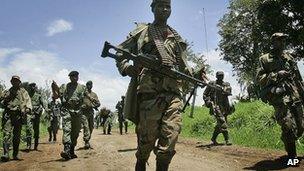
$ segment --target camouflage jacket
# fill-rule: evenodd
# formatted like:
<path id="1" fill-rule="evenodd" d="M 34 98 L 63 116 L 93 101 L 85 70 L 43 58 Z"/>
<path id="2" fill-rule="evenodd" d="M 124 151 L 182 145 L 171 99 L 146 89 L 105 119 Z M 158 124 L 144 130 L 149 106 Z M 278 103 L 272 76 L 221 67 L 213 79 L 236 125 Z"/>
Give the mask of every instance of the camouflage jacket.
<path id="1" fill-rule="evenodd" d="M 220 82 L 215 81 L 211 81 L 210 84 L 213 85 L 217 85 L 221 87 L 223 91 L 223 92 L 212 88 L 207 86 L 204 92 L 203 97 L 203 98 L 206 104 L 207 103 L 209 102 L 213 103 L 213 107 L 219 107 L 220 111 L 225 114 L 230 114 L 231 110 L 228 97 L 229 95 L 230 97 L 232 89 L 231 88 L 230 83 L 226 82 L 218 83 Z"/>
<path id="2" fill-rule="evenodd" d="M 68 83 L 67 85 L 63 84 L 60 88 L 59 93 L 60 91 L 60 96 L 62 104 L 62 108 L 63 110 L 67 110 L 73 112 L 79 112 L 83 103 L 85 92 L 85 86 L 78 83 L 75 85 L 71 84 L 73 83 Z"/>
<path id="3" fill-rule="evenodd" d="M 124 106 L 124 102 L 122 100 L 120 101 L 116 104 L 116 107 L 119 121 L 120 120 L 124 120 L 123 110 Z"/>
<path id="4" fill-rule="evenodd" d="M 284 52 L 280 57 L 277 57 L 272 54 L 274 53 L 269 53 L 262 56 L 259 58 L 260 66 L 257 76 L 257 80 L 261 88 L 261 90 L 260 94 L 261 98 L 264 102 L 268 102 L 271 104 L 276 104 L 286 103 L 294 101 L 299 101 L 300 95 L 299 97 L 299 93 L 295 84 L 295 80 L 293 79 L 287 79 L 281 80 L 283 79 L 279 78 L 278 73 L 280 70 L 284 70 L 289 71 L 293 76 L 295 67 L 297 68 L 296 62 L 295 64 L 294 60 L 290 54 Z M 282 88 L 288 87 L 289 91 L 281 95 L 277 95 L 270 90 L 277 87 L 284 87 Z"/>
<path id="5" fill-rule="evenodd" d="M 124 113 L 126 114 L 127 118 L 134 122 L 134 116 L 137 112 L 137 102 L 137 94 L 142 93 L 151 93 L 158 94 L 166 92 L 173 93 L 181 96 L 183 91 L 183 84 L 181 80 L 176 80 L 168 77 L 162 76 L 146 68 L 143 68 L 136 63 L 134 63 L 135 70 L 137 71 L 137 75 L 131 75 L 131 81 L 129 85 L 125 100 Z M 151 36 L 148 31 L 151 24 L 138 24 L 136 29 L 132 31 L 126 41 L 120 44 L 119 47 L 127 50 L 134 54 L 143 54 L 151 56 L 156 57 L 155 60 L 160 60 L 160 56 L 152 37 Z M 173 66 L 180 71 L 185 72 L 190 72 L 187 66 L 185 54 L 186 47 L 186 43 L 182 39 L 175 30 L 168 26 L 167 30 L 167 34 L 164 43 L 164 47 L 167 53 L 178 62 Z M 128 75 L 127 71 L 129 67 L 132 67 L 126 59 L 122 61 L 118 61 L 117 64 L 118 69 L 123 76 Z"/>
<path id="6" fill-rule="evenodd" d="M 41 115 L 43 111 L 43 108 L 45 108 L 45 106 L 42 95 L 39 93 L 35 91 L 33 93 L 29 92 L 29 96 L 30 94 L 33 110 L 32 108 L 32 113 L 35 114 Z"/>
<path id="7" fill-rule="evenodd" d="M 104 117 L 109 117 L 110 116 L 112 112 L 110 110 L 102 108 L 99 112 L 99 114 L 98 112 L 99 116 Z"/>
<path id="8" fill-rule="evenodd" d="M 99 107 L 100 106 L 100 102 L 96 93 L 95 93 L 91 91 L 90 93 L 87 89 L 85 92 L 85 96 L 84 96 L 82 108 L 87 109 L 91 109 L 95 108 L 95 109 Z"/>
<path id="9" fill-rule="evenodd" d="M 1 99 L 1 102 L 4 107 L 7 111 L 19 111 L 23 113 L 27 112 L 26 111 L 26 109 L 28 109 L 32 110 L 32 106 L 31 99 L 28 93 L 25 89 L 20 87 L 21 88 L 16 89 L 12 87 L 8 90 L 3 92 L 3 95 Z"/>
<path id="10" fill-rule="evenodd" d="M 61 106 L 60 102 L 56 101 L 50 101 L 48 104 L 48 119 L 50 120 L 54 120 L 52 119 L 60 117 L 60 110 Z"/>

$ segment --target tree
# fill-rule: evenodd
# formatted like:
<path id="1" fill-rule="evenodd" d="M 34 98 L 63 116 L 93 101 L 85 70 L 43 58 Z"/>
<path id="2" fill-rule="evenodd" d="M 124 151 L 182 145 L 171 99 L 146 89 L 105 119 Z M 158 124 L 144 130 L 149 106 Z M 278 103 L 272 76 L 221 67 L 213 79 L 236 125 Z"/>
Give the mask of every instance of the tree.
<path id="1" fill-rule="evenodd" d="M 239 83 L 247 83 L 253 80 L 256 74 L 256 70 L 259 65 L 258 63 L 258 59 L 262 54 L 270 51 L 271 45 L 269 40 L 272 34 L 276 32 L 283 32 L 289 34 L 287 41 L 287 46 L 297 59 L 302 59 L 304 56 L 304 0 L 231 0 L 228 8 L 228 12 L 222 17 L 218 24 L 219 29 L 219 33 L 222 38 L 219 44 L 219 48 L 223 56 L 223 60 L 227 61 L 232 64 L 234 73 L 238 78 Z"/>

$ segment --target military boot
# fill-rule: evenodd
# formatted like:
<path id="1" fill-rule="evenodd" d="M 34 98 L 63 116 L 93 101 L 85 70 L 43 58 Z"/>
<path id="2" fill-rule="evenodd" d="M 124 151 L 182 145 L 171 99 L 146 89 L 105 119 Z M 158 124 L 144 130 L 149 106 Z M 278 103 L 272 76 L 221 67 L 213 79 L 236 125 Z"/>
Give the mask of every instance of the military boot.
<path id="1" fill-rule="evenodd" d="M 31 137 L 28 137 L 27 139 L 27 143 L 26 150 L 24 151 L 29 152 L 30 152 L 31 148 Z"/>
<path id="2" fill-rule="evenodd" d="M 9 161 L 9 145 L 5 143 L 3 143 L 3 155 L 1 156 L 1 160 L 2 162 L 6 162 Z"/>
<path id="3" fill-rule="evenodd" d="M 233 144 L 229 141 L 229 136 L 228 131 L 224 131 L 226 132 L 223 132 L 223 134 L 225 141 L 226 145 L 228 145 L 228 146 Z"/>
<path id="4" fill-rule="evenodd" d="M 20 160 L 18 157 L 18 149 L 14 148 L 13 149 L 13 160 Z"/>
<path id="5" fill-rule="evenodd" d="M 52 140 L 52 133 L 53 132 L 49 131 L 49 137 L 48 141 L 51 142 Z"/>
<path id="6" fill-rule="evenodd" d="M 91 146 L 90 145 L 89 141 L 85 141 L 85 145 L 84 148 L 86 149 L 90 149 Z"/>
<path id="7" fill-rule="evenodd" d="M 66 160 L 67 160 L 71 159 L 70 150 L 70 145 L 69 144 L 65 144 L 64 147 L 64 151 L 61 152 L 61 157 L 65 159 Z"/>
<path id="8" fill-rule="evenodd" d="M 56 134 L 54 134 L 53 139 L 54 143 L 55 142 L 57 141 Z"/>
<path id="9" fill-rule="evenodd" d="M 213 145 L 218 145 L 218 142 L 216 140 L 219 133 L 218 131 L 214 130 L 213 135 L 211 139 Z"/>
<path id="10" fill-rule="evenodd" d="M 75 153 L 75 146 L 73 146 L 71 145 L 70 153 L 71 159 L 78 158 L 78 157 Z"/>
<path id="11" fill-rule="evenodd" d="M 108 130 L 107 134 L 111 135 L 111 126 L 109 124 L 108 129 Z"/>
<path id="12" fill-rule="evenodd" d="M 35 138 L 34 146 L 34 150 L 38 150 L 39 139 L 37 138 Z"/>
<path id="13" fill-rule="evenodd" d="M 136 166 L 135 167 L 135 171 L 146 171 L 146 162 L 142 160 L 137 159 Z"/>
<path id="14" fill-rule="evenodd" d="M 169 165 L 169 163 L 161 162 L 157 160 L 156 165 L 156 171 L 168 171 Z"/>
<path id="15" fill-rule="evenodd" d="M 296 147 L 295 140 L 294 142 L 290 142 L 284 143 L 286 151 L 287 151 L 288 157 L 289 158 L 296 158 L 297 156 Z"/>

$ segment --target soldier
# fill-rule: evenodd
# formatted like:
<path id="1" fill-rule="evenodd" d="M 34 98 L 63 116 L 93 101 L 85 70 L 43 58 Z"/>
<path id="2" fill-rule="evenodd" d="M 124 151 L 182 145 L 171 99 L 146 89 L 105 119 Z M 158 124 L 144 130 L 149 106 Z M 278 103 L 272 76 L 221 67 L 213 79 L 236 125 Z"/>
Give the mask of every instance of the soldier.
<path id="1" fill-rule="evenodd" d="M 10 143 L 13 142 L 13 160 L 19 160 L 18 156 L 22 124 L 25 123 L 26 115 L 31 112 L 32 108 L 31 99 L 28 94 L 28 93 L 25 89 L 20 87 L 21 82 L 19 76 L 12 76 L 11 81 L 12 87 L 8 90 L 4 92 L 1 98 L 1 103 L 4 107 L 2 122 L 3 138 L 3 154 L 1 160 L 5 162 L 9 160 L 9 153 Z"/>
<path id="2" fill-rule="evenodd" d="M 83 139 L 85 142 L 85 149 L 89 149 L 90 148 L 90 144 L 89 141 L 91 137 L 92 132 L 94 127 L 94 109 L 97 110 L 100 105 L 100 103 L 98 99 L 98 96 L 92 90 L 93 85 L 92 81 L 88 81 L 86 84 L 86 89 L 85 93 L 84 102 L 82 106 L 82 116 L 83 134 Z"/>
<path id="3" fill-rule="evenodd" d="M 182 81 L 158 74 L 147 68 L 143 68 L 136 63 L 132 65 L 126 60 L 117 60 L 117 66 L 120 72 L 124 76 L 128 75 L 132 78 L 127 92 L 124 112 L 129 120 L 133 121 L 136 125 L 137 141 L 138 146 L 136 154 L 137 160 L 135 170 L 146 170 L 146 163 L 152 150 L 156 155 L 156 160 L 157 170 L 168 170 L 169 165 L 175 153 L 175 147 L 181 128 L 182 121 L 181 120 L 182 96 L 183 90 L 182 85 Z M 134 54 L 144 54 L 154 59 L 162 65 L 170 68 L 174 68 L 180 71 L 189 73 L 189 69 L 186 66 L 185 56 L 186 44 L 174 29 L 167 25 L 167 21 L 171 13 L 171 0 L 154 0 L 151 4 L 151 8 L 154 15 L 154 22 L 150 24 L 138 24 L 136 29 L 131 33 L 127 40 L 120 44 L 120 48 L 125 49 Z M 123 57 L 121 53 L 118 52 L 117 55 Z"/>
<path id="4" fill-rule="evenodd" d="M 52 97 L 52 101 L 49 102 L 48 107 L 48 115 L 49 125 L 47 129 L 48 129 L 49 135 L 49 142 L 51 142 L 53 138 L 54 143 L 55 141 L 56 143 L 57 139 L 56 135 L 59 127 L 60 115 L 60 110 L 61 106 L 60 102 L 55 99 L 55 97 Z"/>
<path id="5" fill-rule="evenodd" d="M 271 52 L 263 55 L 259 58 L 260 66 L 257 76 L 257 80 L 261 88 L 260 96 L 263 101 L 268 103 L 273 106 L 275 111 L 274 115 L 276 120 L 281 127 L 282 131 L 281 138 L 284 144 L 287 153 L 289 158 L 293 158 L 297 157 L 296 148 L 296 140 L 302 136 L 304 128 L 303 113 L 303 92 L 302 79 L 298 69 L 296 63 L 291 55 L 284 51 L 285 47 L 285 39 L 287 35 L 280 33 L 275 33 L 271 36 L 272 46 Z"/>
<path id="6" fill-rule="evenodd" d="M 34 131 L 34 150 L 37 150 L 39 141 L 39 136 L 40 118 L 43 111 L 44 105 L 45 105 L 43 101 L 42 96 L 38 91 L 36 84 L 37 83 L 30 83 L 28 92 L 30 97 L 31 97 L 32 106 L 33 108 L 31 113 L 32 114 L 27 116 L 26 135 L 27 146 L 26 151 L 29 152 L 31 148 L 31 145 L 32 135 Z"/>
<path id="7" fill-rule="evenodd" d="M 116 106 L 117 111 L 118 115 L 118 119 L 119 123 L 120 134 L 122 135 L 123 126 L 125 126 L 125 132 L 127 135 L 128 122 L 125 117 L 123 112 L 124 104 L 125 96 L 121 96 L 121 101 L 118 102 Z"/>
<path id="8" fill-rule="evenodd" d="M 114 115 L 113 114 L 110 110 L 105 108 L 104 106 L 100 111 L 99 114 L 102 119 L 102 123 L 101 124 L 103 127 L 103 133 L 105 134 L 109 134 L 110 136 L 111 132 L 112 124 Z"/>
<path id="9" fill-rule="evenodd" d="M 77 155 L 75 153 L 75 147 L 77 144 L 77 138 L 78 138 L 81 126 L 81 107 L 83 103 L 85 91 L 85 86 L 78 83 L 79 75 L 80 74 L 76 71 L 72 71 L 69 73 L 70 81 L 72 81 L 67 84 L 63 84 L 60 88 L 59 93 L 60 99 L 61 97 L 62 106 L 61 110 L 63 126 L 63 135 L 62 142 L 63 140 L 64 149 L 61 153 L 61 157 L 67 160 L 75 158 L 77 158 Z"/>
<path id="10" fill-rule="evenodd" d="M 210 114 L 214 116 L 216 119 L 217 123 L 214 129 L 213 135 L 211 139 L 212 143 L 216 146 L 218 144 L 216 140 L 218 135 L 221 133 L 223 134 L 226 144 L 227 145 L 232 145 L 229 141 L 229 137 L 227 127 L 228 127 L 227 120 L 227 116 L 233 112 L 231 105 L 230 107 L 228 96 L 232 95 L 231 94 L 231 87 L 229 83 L 223 81 L 224 77 L 224 72 L 220 71 L 218 71 L 217 73 L 216 71 L 216 76 L 217 80 L 215 81 L 210 82 L 211 85 L 214 85 L 219 87 L 223 90 L 222 91 L 216 90 L 210 87 L 207 87 L 204 92 L 203 97 L 205 104 L 209 109 L 210 107 Z"/>

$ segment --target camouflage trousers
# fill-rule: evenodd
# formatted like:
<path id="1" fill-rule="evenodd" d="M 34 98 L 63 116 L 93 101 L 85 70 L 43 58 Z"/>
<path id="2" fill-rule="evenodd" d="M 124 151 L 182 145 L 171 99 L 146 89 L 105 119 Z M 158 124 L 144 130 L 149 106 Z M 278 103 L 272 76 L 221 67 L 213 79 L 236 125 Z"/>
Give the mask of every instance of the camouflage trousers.
<path id="1" fill-rule="evenodd" d="M 49 136 L 52 137 L 52 136 L 55 137 L 58 131 L 59 127 L 59 125 L 60 117 L 52 117 L 50 121 L 49 120 L 48 129 L 47 127 L 49 134 Z"/>
<path id="2" fill-rule="evenodd" d="M 167 93 L 169 94 L 160 94 L 153 98 L 149 97 L 149 95 L 143 94 L 138 95 L 138 102 L 139 122 L 136 127 L 137 138 L 137 142 L 138 146 L 137 149 L 136 156 L 138 160 L 147 161 L 149 157 L 152 150 L 154 151 L 157 160 L 163 163 L 170 163 L 173 157 L 176 152 L 175 147 L 179 134 L 181 130 L 182 120 L 181 115 L 182 101 L 180 96 Z"/>
<path id="3" fill-rule="evenodd" d="M 26 132 L 26 138 L 29 142 L 30 140 L 33 136 L 34 133 L 34 139 L 39 139 L 40 125 L 40 114 L 35 114 L 31 115 L 27 115 Z"/>
<path id="4" fill-rule="evenodd" d="M 13 147 L 14 153 L 13 155 L 17 156 L 19 150 L 19 146 L 21 137 L 22 123 L 21 113 L 19 112 L 14 111 L 11 111 L 4 113 L 2 120 L 3 141 L 3 145 L 11 146 L 9 145 L 12 143 L 13 143 Z"/>
<path id="5" fill-rule="evenodd" d="M 63 133 L 62 141 L 64 146 L 71 146 L 75 147 L 77 144 L 77 138 L 78 138 L 81 127 L 81 113 L 79 112 L 75 112 L 64 109 L 61 113 L 62 117 Z"/>
<path id="6" fill-rule="evenodd" d="M 111 130 L 113 123 L 113 119 L 109 116 L 105 116 L 103 117 L 102 118 L 102 123 L 101 124 L 103 128 L 103 132 L 106 133 L 110 133 L 111 131 Z"/>
<path id="7" fill-rule="evenodd" d="M 276 120 L 281 127 L 282 132 L 281 137 L 282 141 L 285 143 L 291 143 L 295 141 L 300 137 L 303 135 L 304 128 L 304 124 L 303 105 L 300 103 L 293 103 L 295 104 L 284 105 L 286 104 L 276 105 L 274 106 L 275 112 L 275 116 Z"/>
<path id="8" fill-rule="evenodd" d="M 89 141 L 91 139 L 91 135 L 93 131 L 94 125 L 94 109 L 82 109 L 81 113 L 82 113 L 81 117 L 81 121 L 83 128 L 83 140 L 85 141 Z"/>

